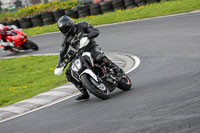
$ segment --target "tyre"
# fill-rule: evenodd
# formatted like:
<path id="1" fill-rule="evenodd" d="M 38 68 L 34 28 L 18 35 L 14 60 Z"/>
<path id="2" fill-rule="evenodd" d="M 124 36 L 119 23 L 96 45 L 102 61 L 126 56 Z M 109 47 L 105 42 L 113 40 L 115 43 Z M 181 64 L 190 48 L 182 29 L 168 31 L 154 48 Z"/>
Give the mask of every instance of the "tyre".
<path id="1" fill-rule="evenodd" d="M 92 16 L 98 15 L 103 13 L 102 12 L 101 10 L 92 10 L 91 13 Z"/>
<path id="2" fill-rule="evenodd" d="M 87 13 L 80 13 L 79 16 L 81 18 L 88 16 L 91 16 Z"/>
<path id="3" fill-rule="evenodd" d="M 127 6 L 126 9 L 129 9 L 137 7 L 136 5 L 130 5 L 132 6 Z"/>
<path id="4" fill-rule="evenodd" d="M 122 0 L 115 0 L 113 1 L 112 2 L 112 3 L 114 10 L 122 9 L 126 8 L 124 6 L 124 1 Z"/>
<path id="5" fill-rule="evenodd" d="M 125 76 L 121 78 L 121 79 L 118 83 L 118 88 L 125 91 L 127 90 L 131 90 L 130 89 L 132 85 L 131 81 L 127 75 L 125 75 Z"/>
<path id="6" fill-rule="evenodd" d="M 53 13 L 56 23 L 59 19 L 59 18 L 63 16 L 64 15 L 65 15 L 64 9 L 59 9 L 55 11 L 53 11 Z"/>
<path id="7" fill-rule="evenodd" d="M 100 2 L 100 6 L 101 6 L 102 13 L 106 13 L 112 11 L 113 11 L 112 1 L 106 1 L 104 2 Z"/>
<path id="8" fill-rule="evenodd" d="M 19 28 L 20 27 L 19 22 L 18 20 L 13 20 L 8 22 L 7 21 L 7 25 L 11 25 L 9 26 L 13 25 L 17 26 Z"/>
<path id="9" fill-rule="evenodd" d="M 146 0 L 135 0 L 135 3 L 139 6 L 145 5 L 146 4 Z"/>
<path id="10" fill-rule="evenodd" d="M 132 0 L 124 0 L 124 2 L 125 6 L 129 6 L 134 4 L 134 1 Z"/>
<path id="11" fill-rule="evenodd" d="M 47 19 L 43 19 L 43 25 L 50 25 L 55 23 L 55 21 Z"/>
<path id="12" fill-rule="evenodd" d="M 90 4 L 89 6 L 90 10 L 92 10 L 98 8 L 99 10 L 100 6 L 97 2 L 97 4 Z"/>
<path id="13" fill-rule="evenodd" d="M 133 8 L 137 6 L 137 5 L 134 0 L 124 0 L 124 4 L 127 10 L 127 8 Z"/>
<path id="14" fill-rule="evenodd" d="M 148 4 L 155 3 L 156 2 L 160 2 L 160 0 L 146 0 Z"/>
<path id="15" fill-rule="evenodd" d="M 21 18 L 19 21 L 20 27 L 23 28 L 31 28 L 32 27 L 32 23 L 30 18 Z"/>
<path id="16" fill-rule="evenodd" d="M 79 17 L 79 16 L 76 9 L 69 9 L 71 10 L 67 10 L 65 11 L 65 15 L 66 15 L 72 18 L 78 19 Z"/>
<path id="17" fill-rule="evenodd" d="M 110 93 L 109 89 L 102 83 L 97 83 L 91 76 L 87 74 L 83 74 L 81 77 L 81 80 L 84 87 L 90 92 L 97 97 L 103 100 L 109 99 Z M 100 87 L 97 87 L 98 86 Z"/>
<path id="18" fill-rule="evenodd" d="M 52 12 L 44 12 L 40 15 L 42 15 L 43 24 L 45 25 L 54 24 L 55 22 L 55 20 Z"/>
<path id="19" fill-rule="evenodd" d="M 91 15 L 95 15 L 102 14 L 101 8 L 99 4 L 90 4 L 89 7 Z"/>
<path id="20" fill-rule="evenodd" d="M 44 25 L 43 24 L 42 18 L 41 15 L 42 14 L 38 14 L 33 16 L 32 15 L 31 20 L 33 27 L 40 26 Z"/>
<path id="21" fill-rule="evenodd" d="M 90 16 L 90 12 L 89 7 L 88 5 L 82 5 L 77 7 L 77 11 L 78 13 L 80 18 L 83 17 Z"/>
<path id="22" fill-rule="evenodd" d="M 31 49 L 35 51 L 36 51 L 40 48 L 37 46 L 38 45 L 33 42 L 29 40 L 28 39 L 24 46 L 29 49 Z"/>

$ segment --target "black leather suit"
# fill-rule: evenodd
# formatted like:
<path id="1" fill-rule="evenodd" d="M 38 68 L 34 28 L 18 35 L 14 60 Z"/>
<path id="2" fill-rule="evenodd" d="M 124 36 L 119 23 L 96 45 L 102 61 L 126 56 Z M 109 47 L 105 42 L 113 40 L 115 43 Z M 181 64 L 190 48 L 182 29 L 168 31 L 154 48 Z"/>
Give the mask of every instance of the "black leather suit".
<path id="1" fill-rule="evenodd" d="M 64 36 L 64 38 L 61 45 L 61 49 L 58 61 L 58 65 L 56 66 L 60 66 L 60 62 L 61 64 L 64 60 L 64 56 L 67 52 L 70 44 L 73 48 L 77 49 L 76 48 L 76 45 L 79 41 L 78 37 L 79 38 L 82 36 L 87 35 L 87 36 L 90 40 L 90 42 L 84 49 L 85 52 L 90 52 L 92 57 L 96 63 L 100 63 L 103 62 L 103 59 L 107 59 L 111 65 L 116 67 L 116 65 L 105 56 L 101 50 L 101 49 L 96 43 L 94 39 L 96 37 L 99 35 L 99 30 L 93 27 L 93 26 L 86 22 L 80 22 L 75 24 L 74 33 L 67 36 Z M 72 82 L 77 88 L 83 87 L 71 76 L 71 67 L 68 67 L 67 71 L 66 69 L 66 76 L 68 80 L 68 81 Z"/>

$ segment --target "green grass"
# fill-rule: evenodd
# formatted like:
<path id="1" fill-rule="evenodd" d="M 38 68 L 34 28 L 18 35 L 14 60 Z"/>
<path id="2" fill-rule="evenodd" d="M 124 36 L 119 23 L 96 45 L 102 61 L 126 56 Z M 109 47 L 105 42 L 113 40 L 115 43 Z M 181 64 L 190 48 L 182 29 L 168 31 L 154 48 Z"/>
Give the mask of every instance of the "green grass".
<path id="1" fill-rule="evenodd" d="M 10 59 L 1 59 L 0 62 L 0 72 L 1 76 L 0 81 L 0 107 L 3 106 L 14 103 L 16 102 L 33 96 L 64 84 L 65 83 L 67 83 L 64 73 L 60 76 L 55 76 L 53 73 L 55 67 L 57 63 L 58 56 L 42 56 L 38 57 L 34 56 L 29 56 L 31 57 L 22 57 Z"/>
<path id="2" fill-rule="evenodd" d="M 80 5 L 83 3 L 76 1 L 78 0 L 63 0 L 61 1 L 53 1 L 46 3 L 41 3 L 36 5 L 28 6 L 27 8 L 27 6 L 23 8 L 19 8 L 18 10 L 11 12 L 0 12 L 0 20 L 1 22 L 6 21 L 14 20 L 19 19 L 23 17 L 27 17 L 30 16 L 44 12 L 49 11 L 53 11 L 61 8 L 66 9 L 64 10 L 70 9 L 78 5 Z"/>
<path id="3" fill-rule="evenodd" d="M 172 14 L 187 12 L 195 10 L 200 9 L 200 0 L 176 0 L 172 1 L 163 1 L 159 3 L 156 3 L 143 6 L 136 8 L 124 10 L 119 10 L 114 12 L 110 12 L 102 15 L 92 16 L 87 17 L 85 18 L 75 19 L 75 22 L 86 21 L 93 25 L 99 25 L 111 23 L 120 22 L 131 20 L 135 20 L 144 18 L 148 18 L 152 17 L 161 16 Z M 58 31 L 57 25 L 55 24 L 52 25 L 40 27 L 36 27 L 28 29 L 24 29 L 24 31 L 28 36 L 45 33 L 51 32 Z"/>

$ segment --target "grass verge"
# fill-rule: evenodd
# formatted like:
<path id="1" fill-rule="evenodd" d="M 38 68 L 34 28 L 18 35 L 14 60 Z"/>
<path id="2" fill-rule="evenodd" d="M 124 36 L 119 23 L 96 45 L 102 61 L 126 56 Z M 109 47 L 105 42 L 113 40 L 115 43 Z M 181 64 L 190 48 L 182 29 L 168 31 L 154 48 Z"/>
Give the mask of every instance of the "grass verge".
<path id="1" fill-rule="evenodd" d="M 51 89 L 59 86 L 62 85 L 67 82 L 65 77 L 64 74 L 60 76 L 55 76 L 53 73 L 58 57 L 59 56 L 30 56 L 28 57 L 23 57 L 8 59 L 1 59 L 0 62 L 0 71 L 1 75 L 0 82 L 0 107 L 11 104 L 16 102 L 33 96 Z"/>
<path id="2" fill-rule="evenodd" d="M 119 10 L 114 12 L 110 12 L 102 15 L 92 16 L 91 16 L 84 18 L 76 19 L 74 20 L 75 22 L 86 21 L 93 25 L 99 25 L 117 22 L 121 22 L 130 20 L 134 20 L 138 19 L 154 17 L 158 16 L 162 16 L 171 14 L 175 14 L 180 13 L 187 12 L 195 10 L 200 9 L 200 0 L 176 0 L 172 1 L 163 1 L 159 3 L 155 3 L 131 9 L 123 10 Z M 52 24 L 54 25 L 50 25 L 41 27 L 36 27 L 28 29 L 24 29 L 24 32 L 29 36 L 34 35 L 51 32 L 58 31 L 56 24 Z"/>
<path id="3" fill-rule="evenodd" d="M 60 1 L 56 0 L 57 1 L 53 1 L 46 3 L 42 3 L 34 5 L 28 6 L 27 8 L 27 6 L 23 8 L 19 8 L 18 10 L 10 12 L 6 12 L 2 11 L 0 13 L 0 20 L 1 22 L 6 21 L 8 21 L 18 19 L 25 17 L 31 16 L 44 12 L 51 11 L 51 12 L 61 8 L 66 10 L 69 9 L 70 9 L 78 5 L 80 5 L 83 3 L 76 1 L 78 0 L 64 0 Z"/>

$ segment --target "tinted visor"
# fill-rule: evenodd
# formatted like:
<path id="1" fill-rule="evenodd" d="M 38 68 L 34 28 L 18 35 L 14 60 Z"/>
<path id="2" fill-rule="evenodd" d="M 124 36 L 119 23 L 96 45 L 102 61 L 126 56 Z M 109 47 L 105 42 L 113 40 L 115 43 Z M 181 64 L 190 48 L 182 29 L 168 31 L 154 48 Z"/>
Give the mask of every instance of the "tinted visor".
<path id="1" fill-rule="evenodd" d="M 68 35 L 71 31 L 72 27 L 70 26 L 62 26 L 64 27 L 60 28 L 60 30 L 64 35 Z"/>

